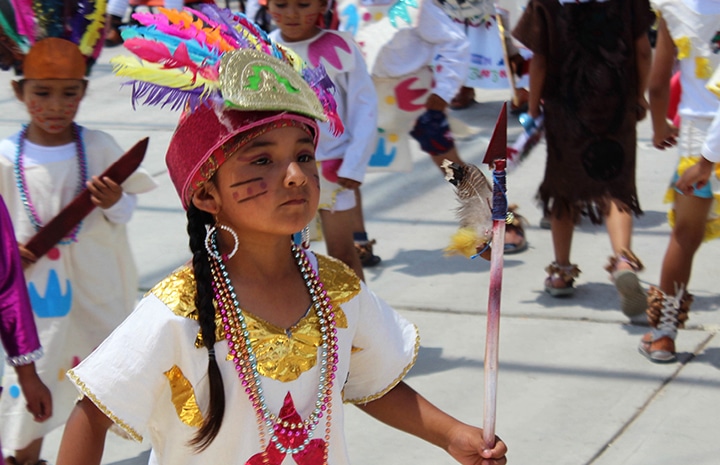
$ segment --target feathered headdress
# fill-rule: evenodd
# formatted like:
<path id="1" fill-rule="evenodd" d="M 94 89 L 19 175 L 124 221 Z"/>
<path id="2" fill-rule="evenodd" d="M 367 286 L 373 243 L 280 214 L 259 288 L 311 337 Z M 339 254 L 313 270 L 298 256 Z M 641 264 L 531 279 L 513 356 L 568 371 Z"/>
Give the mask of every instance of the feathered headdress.
<path id="1" fill-rule="evenodd" d="M 271 41 L 265 32 L 243 15 L 211 4 L 201 4 L 198 9 L 170 10 L 160 8 L 158 13 L 137 13 L 132 16 L 140 25 L 123 28 L 122 34 L 125 47 L 138 57 L 117 56 L 111 60 L 116 74 L 131 79 L 133 104 L 169 106 L 173 109 L 187 109 L 192 111 L 204 104 L 218 104 L 245 110 L 290 110 L 329 122 L 331 131 L 337 135 L 343 131 L 343 125 L 337 113 L 334 97 L 334 86 L 322 67 L 310 68 L 294 52 Z M 255 86 L 268 86 L 270 81 L 276 86 L 285 86 L 287 91 L 278 92 L 266 88 L 264 92 L 245 92 Z M 311 97 L 303 94 L 308 86 L 315 94 Z M 287 65 L 277 66 L 278 61 L 288 64 L 294 71 L 289 73 Z M 238 86 L 238 79 L 245 79 L 245 87 Z M 321 106 L 308 110 L 318 99 Z M 261 78 L 272 75 L 271 81 Z M 306 85 L 298 85 L 298 78 Z"/>
<path id="2" fill-rule="evenodd" d="M 58 38 L 65 39 L 77 45 L 86 61 L 87 75 L 102 50 L 104 40 L 106 0 L 0 0 L 0 68 L 7 70 L 13 68 L 21 74 L 23 59 L 31 47 L 38 41 L 48 38 Z"/>

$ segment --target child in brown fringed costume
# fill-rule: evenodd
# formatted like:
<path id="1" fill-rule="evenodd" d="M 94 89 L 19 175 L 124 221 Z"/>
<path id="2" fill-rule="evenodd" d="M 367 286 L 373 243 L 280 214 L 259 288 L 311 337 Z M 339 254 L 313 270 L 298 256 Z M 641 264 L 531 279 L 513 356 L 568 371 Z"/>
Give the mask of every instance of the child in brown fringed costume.
<path id="1" fill-rule="evenodd" d="M 653 17 L 647 0 L 569 1 L 547 0 L 531 0 L 513 32 L 514 37 L 531 49 L 529 113 L 533 118 L 540 116 L 542 100 L 548 152 L 545 175 L 538 194 L 546 215 L 550 215 L 555 260 L 546 268 L 545 290 L 554 297 L 572 295 L 580 269 L 569 261 L 574 227 L 580 214 L 587 215 L 596 225 L 605 220 L 613 252 L 608 269 L 620 295 L 622 312 L 632 317 L 645 311 L 645 294 L 636 275 L 643 267 L 638 258 L 630 251 L 633 220 L 632 215 L 641 213 L 635 185 L 636 153 L 636 123 L 645 116 L 647 105 L 644 95 L 652 51 L 646 34 Z"/>

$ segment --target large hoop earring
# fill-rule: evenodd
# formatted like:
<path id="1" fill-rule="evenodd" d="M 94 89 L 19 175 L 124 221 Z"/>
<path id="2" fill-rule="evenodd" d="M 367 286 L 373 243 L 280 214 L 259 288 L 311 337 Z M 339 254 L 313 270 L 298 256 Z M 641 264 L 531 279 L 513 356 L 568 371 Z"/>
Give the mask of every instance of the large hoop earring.
<path id="1" fill-rule="evenodd" d="M 209 255 L 219 261 L 227 261 L 234 257 L 238 250 L 239 244 L 239 240 L 236 232 L 228 226 L 223 224 L 218 224 L 210 227 L 207 232 L 205 240 L 205 246 Z M 217 231 L 220 229 L 225 230 L 231 234 L 234 240 L 234 246 L 232 250 L 229 254 L 218 254 L 216 240 Z"/>
<path id="2" fill-rule="evenodd" d="M 307 226 L 302 230 L 301 235 L 301 246 L 305 249 L 309 249 L 310 245 L 310 233 L 309 226 Z"/>

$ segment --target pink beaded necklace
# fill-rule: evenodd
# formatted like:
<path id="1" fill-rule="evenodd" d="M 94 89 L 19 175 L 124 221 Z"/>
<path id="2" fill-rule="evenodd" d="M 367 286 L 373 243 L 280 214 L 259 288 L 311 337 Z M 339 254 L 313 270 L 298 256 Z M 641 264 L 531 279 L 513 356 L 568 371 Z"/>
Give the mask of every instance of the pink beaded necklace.
<path id="1" fill-rule="evenodd" d="M 234 362 L 239 379 L 255 411 L 262 445 L 265 449 L 268 434 L 271 443 L 282 454 L 295 454 L 304 450 L 310 442 L 315 430 L 325 416 L 325 443 L 323 463 L 327 463 L 328 449 L 331 429 L 332 411 L 332 391 L 337 370 L 338 356 L 337 333 L 335 315 L 327 293 L 303 250 L 292 244 L 292 253 L 304 279 L 312 300 L 314 310 L 319 319 L 321 336 L 319 377 L 315 408 L 306 419 L 296 423 L 289 423 L 270 411 L 266 404 L 248 327 L 224 263 L 212 256 L 219 256 L 214 235 L 211 248 L 216 253 L 209 255 L 213 279 L 213 289 L 225 332 L 230 354 Z M 305 437 L 300 444 L 288 439 L 294 437 Z M 292 443 L 296 447 L 289 447 L 283 444 Z"/>
<path id="2" fill-rule="evenodd" d="M 19 135 L 14 170 L 15 181 L 19 191 L 21 199 L 27 214 L 35 230 L 39 231 L 43 226 L 40 218 L 30 197 L 29 189 L 25 178 L 24 155 L 24 148 L 27 137 L 29 125 L 24 125 L 22 130 Z M 86 158 L 85 149 L 80 127 L 76 124 L 72 123 L 73 140 L 76 146 L 76 154 L 78 162 L 79 176 L 78 185 L 76 191 L 76 196 L 82 192 L 87 182 L 88 176 L 87 160 Z M 68 244 L 77 241 L 77 236 L 83 223 L 81 222 L 59 243 Z"/>

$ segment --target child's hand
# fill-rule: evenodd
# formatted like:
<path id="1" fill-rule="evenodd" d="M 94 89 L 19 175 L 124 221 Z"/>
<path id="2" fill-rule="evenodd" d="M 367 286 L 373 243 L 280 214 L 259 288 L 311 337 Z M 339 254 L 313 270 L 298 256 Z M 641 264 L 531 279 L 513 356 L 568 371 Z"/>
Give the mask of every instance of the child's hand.
<path id="1" fill-rule="evenodd" d="M 103 209 L 108 209 L 118 202 L 121 197 L 123 192 L 122 187 L 113 181 L 108 177 L 104 177 L 101 179 L 94 175 L 91 180 L 86 184 L 91 194 L 91 199 L 94 205 Z"/>
<path id="2" fill-rule="evenodd" d="M 677 144 L 677 139 L 679 132 L 678 128 L 671 124 L 666 122 L 661 128 L 655 130 L 653 136 L 653 146 L 658 149 L 661 150 L 672 147 Z"/>
<path id="3" fill-rule="evenodd" d="M 507 451 L 507 447 L 503 441 L 496 437 L 496 442 L 493 448 L 488 449 L 483 439 L 483 431 L 479 428 L 460 423 L 450 431 L 448 436 L 450 441 L 447 448 L 448 453 L 460 463 L 464 465 L 503 465 L 507 463 L 506 455 Z"/>
<path id="4" fill-rule="evenodd" d="M 23 245 L 18 242 L 18 247 L 22 263 L 22 267 L 25 269 L 36 262 L 38 258 Z"/>
<path id="5" fill-rule="evenodd" d="M 699 161 L 685 171 L 675 184 L 675 187 L 680 190 L 683 194 L 688 195 L 692 194 L 695 188 L 699 189 L 705 186 L 708 182 L 713 170 L 714 164 L 702 156 Z"/>
<path id="6" fill-rule="evenodd" d="M 346 189 L 353 189 L 358 188 L 361 184 L 361 183 L 355 180 L 347 178 L 342 177 L 338 177 L 337 184 Z"/>
<path id="7" fill-rule="evenodd" d="M 36 372 L 34 364 L 29 364 L 16 367 L 16 371 L 18 375 L 18 380 L 27 403 L 27 410 L 32 413 L 35 421 L 42 422 L 48 419 L 52 414 L 52 397 L 48 388 L 41 380 Z"/>

